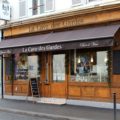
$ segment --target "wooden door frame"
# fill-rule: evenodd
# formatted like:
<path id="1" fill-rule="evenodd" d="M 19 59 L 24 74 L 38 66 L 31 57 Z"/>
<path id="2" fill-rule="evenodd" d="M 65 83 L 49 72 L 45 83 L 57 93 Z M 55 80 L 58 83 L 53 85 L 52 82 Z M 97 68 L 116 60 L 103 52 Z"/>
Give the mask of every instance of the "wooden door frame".
<path id="1" fill-rule="evenodd" d="M 50 65 L 51 69 L 50 72 L 51 70 L 50 75 L 50 79 L 51 93 L 51 97 L 55 97 L 52 95 L 52 91 L 53 83 L 55 85 L 59 84 L 60 82 L 53 82 L 53 74 L 52 76 L 53 72 L 53 66 L 52 68 L 53 62 L 52 64 L 53 60 L 52 62 L 53 58 L 53 55 L 56 54 L 65 54 L 65 80 L 66 81 L 60 83 L 63 84 L 65 85 L 65 96 L 56 96 L 59 97 L 67 98 L 68 94 L 68 81 L 69 69 L 69 65 L 68 64 L 68 68 L 66 66 L 66 55 L 69 54 L 65 51 L 56 51 L 58 52 L 54 51 L 54 52 L 50 52 Z M 67 75 L 66 70 L 67 68 L 68 69 L 68 73 Z M 59 86 L 60 85 L 58 85 L 58 86 Z"/>

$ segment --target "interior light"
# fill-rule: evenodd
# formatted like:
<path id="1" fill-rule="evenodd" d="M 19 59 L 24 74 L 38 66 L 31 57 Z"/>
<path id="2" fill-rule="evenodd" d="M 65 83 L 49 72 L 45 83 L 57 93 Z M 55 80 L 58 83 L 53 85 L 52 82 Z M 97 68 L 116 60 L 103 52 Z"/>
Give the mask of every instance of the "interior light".
<path id="1" fill-rule="evenodd" d="M 104 59 L 105 64 L 108 60 L 108 58 L 106 56 Z"/>
<path id="2" fill-rule="evenodd" d="M 91 56 L 91 61 L 90 59 L 91 63 L 93 63 L 94 59 L 93 61 L 93 56 Z"/>
<path id="3" fill-rule="evenodd" d="M 78 63 L 82 62 L 81 61 L 79 57 L 78 59 Z"/>

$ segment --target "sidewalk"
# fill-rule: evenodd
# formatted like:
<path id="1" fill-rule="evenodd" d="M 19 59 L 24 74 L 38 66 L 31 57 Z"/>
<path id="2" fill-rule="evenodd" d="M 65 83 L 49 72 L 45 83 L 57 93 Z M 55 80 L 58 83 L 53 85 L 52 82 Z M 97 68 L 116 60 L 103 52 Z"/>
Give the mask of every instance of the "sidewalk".
<path id="1" fill-rule="evenodd" d="M 108 109 L 104 109 L 89 107 L 74 106 L 68 105 L 60 105 L 42 104 L 39 103 L 33 104 L 33 102 L 21 101 L 17 100 L 13 100 L 1 99 L 0 102 L 0 111 L 5 111 L 17 113 L 31 115 L 36 115 L 42 117 L 53 118 L 55 120 L 113 120 L 113 110 Z M 117 117 L 120 118 L 120 110 L 117 110 Z"/>

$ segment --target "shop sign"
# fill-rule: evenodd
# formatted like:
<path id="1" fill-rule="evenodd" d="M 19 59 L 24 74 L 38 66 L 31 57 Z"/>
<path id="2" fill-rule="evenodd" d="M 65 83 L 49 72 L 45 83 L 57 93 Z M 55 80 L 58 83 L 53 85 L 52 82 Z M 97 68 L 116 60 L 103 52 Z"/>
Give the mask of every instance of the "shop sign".
<path id="1" fill-rule="evenodd" d="M 86 42 L 80 43 L 80 47 L 84 48 L 87 47 L 95 47 L 100 46 L 99 43 L 99 41 L 94 41 L 96 42 Z"/>
<path id="2" fill-rule="evenodd" d="M 10 20 L 10 5 L 8 1 L 7 0 L 4 0 L 0 1 L 0 19 L 5 20 Z"/>
<path id="3" fill-rule="evenodd" d="M 54 44 L 40 45 L 33 46 L 33 45 L 26 47 L 28 46 L 24 47 L 24 46 L 22 47 L 7 49 L 0 50 L 0 54 L 5 54 L 5 53 L 9 54 L 20 53 L 26 53 L 39 52 L 50 51 L 65 50 L 76 49 L 91 48 L 104 47 L 108 47 L 113 46 L 113 39 L 105 39 L 101 40 L 90 40 L 92 41 L 88 40 L 71 42 L 58 43 Z"/>
<path id="4" fill-rule="evenodd" d="M 0 55 L 5 54 L 12 54 L 12 50 L 10 49 L 6 49 L 4 50 L 0 50 Z"/>
<path id="5" fill-rule="evenodd" d="M 37 46 L 23 47 L 22 50 L 23 53 L 32 52 L 46 51 L 60 50 L 63 48 L 61 44 L 56 44 L 54 45 L 45 45 Z"/>

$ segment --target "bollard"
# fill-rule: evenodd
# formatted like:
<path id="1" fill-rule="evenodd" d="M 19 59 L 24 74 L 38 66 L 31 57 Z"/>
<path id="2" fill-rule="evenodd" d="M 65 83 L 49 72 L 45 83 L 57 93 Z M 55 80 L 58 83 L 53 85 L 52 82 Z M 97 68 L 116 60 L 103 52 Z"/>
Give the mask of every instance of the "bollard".
<path id="1" fill-rule="evenodd" d="M 116 118 L 116 93 L 113 93 L 113 103 L 114 115 L 114 120 L 118 120 Z"/>

